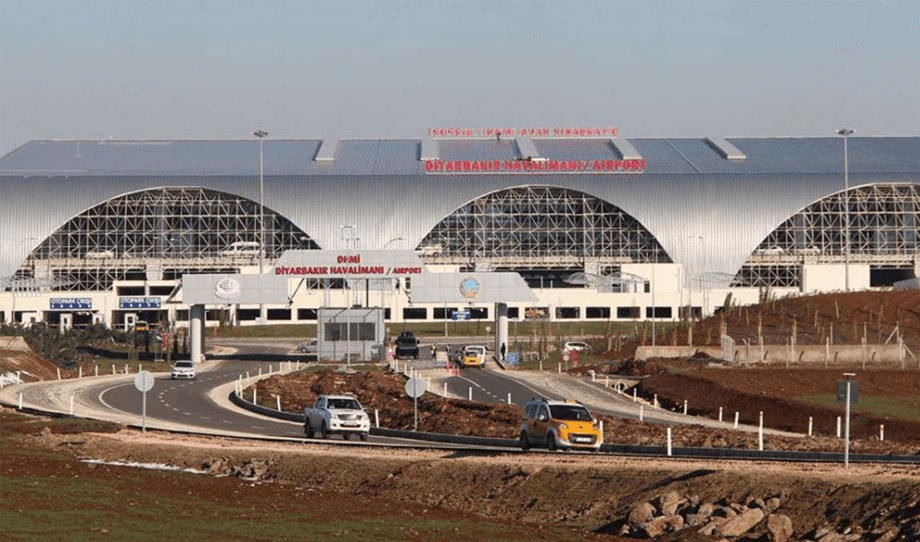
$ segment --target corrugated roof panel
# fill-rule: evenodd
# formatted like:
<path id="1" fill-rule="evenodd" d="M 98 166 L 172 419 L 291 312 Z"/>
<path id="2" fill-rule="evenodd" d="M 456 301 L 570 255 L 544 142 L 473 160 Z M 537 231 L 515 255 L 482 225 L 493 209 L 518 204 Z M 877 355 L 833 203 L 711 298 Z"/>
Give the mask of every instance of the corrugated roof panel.
<path id="1" fill-rule="evenodd" d="M 697 170 L 664 139 L 632 139 L 631 142 L 645 161 L 644 175 L 653 174 L 695 174 Z"/>
<path id="2" fill-rule="evenodd" d="M 259 175 L 259 142 L 253 138 L 244 140 L 123 141 L 33 141 L 0 158 L 0 176 L 73 178 L 105 175 L 124 176 L 182 176 Z M 704 139 L 629 139 L 632 146 L 646 161 L 645 174 L 697 173 L 695 167 L 703 174 L 843 174 L 843 137 L 832 135 L 824 138 L 733 138 L 726 140 L 748 158 L 744 160 L 726 160 Z M 320 140 L 275 140 L 267 138 L 263 141 L 265 175 L 414 174 L 424 170 L 424 163 L 419 161 L 419 140 L 343 140 L 333 162 L 316 162 Z M 850 173 L 894 173 L 917 174 L 920 170 L 920 137 L 850 137 L 848 147 Z M 440 160 L 512 160 L 517 157 L 517 147 L 512 139 L 476 139 L 472 140 L 434 140 Z M 616 159 L 620 157 L 609 142 L 602 139 L 548 139 L 531 140 L 542 158 L 551 159 Z"/>
<path id="3" fill-rule="evenodd" d="M 604 139 L 547 138 L 533 140 L 541 156 L 549 160 L 601 160 L 618 159 L 619 157 L 614 151 L 608 140 Z"/>
<path id="4" fill-rule="evenodd" d="M 731 160 L 743 160 L 747 158 L 739 149 L 723 138 L 711 136 L 706 138 L 706 141 L 718 152 L 726 159 Z"/>
<path id="5" fill-rule="evenodd" d="M 516 137 L 515 142 L 518 152 L 518 157 L 523 160 L 541 161 L 546 159 L 541 157 L 531 138 L 521 136 L 523 137 Z"/>
<path id="6" fill-rule="evenodd" d="M 374 175 L 414 175 L 424 171 L 424 163 L 418 161 L 420 143 L 416 140 L 381 140 L 377 152 Z"/>
<path id="7" fill-rule="evenodd" d="M 517 158 L 517 150 L 512 139 L 472 139 L 470 140 L 440 140 L 440 158 L 445 161 L 454 160 L 512 160 Z"/>
<path id="8" fill-rule="evenodd" d="M 696 168 L 700 173 L 723 174 L 737 174 L 742 172 L 746 164 L 745 160 L 725 160 L 706 140 L 693 138 L 681 138 L 679 139 L 667 139 L 668 143 L 674 147 L 679 154 Z"/>
<path id="9" fill-rule="evenodd" d="M 314 160 L 319 162 L 336 160 L 335 158 L 339 145 L 339 139 L 324 139 L 321 144 Z"/>
<path id="10" fill-rule="evenodd" d="M 610 141 L 621 155 L 624 160 L 641 160 L 643 157 L 636 149 L 626 138 L 619 137 L 610 138 Z"/>

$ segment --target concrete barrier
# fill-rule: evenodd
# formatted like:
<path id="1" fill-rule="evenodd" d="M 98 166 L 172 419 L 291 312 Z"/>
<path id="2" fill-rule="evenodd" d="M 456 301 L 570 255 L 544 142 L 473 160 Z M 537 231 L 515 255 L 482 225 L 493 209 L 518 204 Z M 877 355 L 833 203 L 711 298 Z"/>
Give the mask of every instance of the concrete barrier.
<path id="1" fill-rule="evenodd" d="M 764 345 L 762 351 L 760 345 L 752 344 L 748 347 L 743 346 L 734 348 L 733 362 L 738 363 L 765 363 L 773 365 L 797 364 L 818 365 L 822 366 L 826 363 L 828 367 L 866 363 L 873 365 L 882 364 L 893 367 L 900 367 L 902 357 L 901 348 L 898 344 L 814 345 L 797 345 L 793 348 L 789 345 Z M 721 346 L 641 346 L 636 349 L 635 359 L 642 361 L 654 358 L 681 358 L 692 357 L 698 354 L 705 354 L 716 360 L 722 360 L 723 354 Z"/>

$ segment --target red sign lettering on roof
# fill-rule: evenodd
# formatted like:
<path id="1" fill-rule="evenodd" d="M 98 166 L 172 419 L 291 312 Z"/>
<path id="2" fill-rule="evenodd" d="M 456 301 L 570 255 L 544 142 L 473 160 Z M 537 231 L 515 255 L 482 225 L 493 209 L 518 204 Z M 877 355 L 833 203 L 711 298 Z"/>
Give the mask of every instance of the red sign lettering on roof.
<path id="1" fill-rule="evenodd" d="M 486 160 L 481 161 L 461 160 L 438 160 L 425 160 L 425 170 L 427 174 L 457 175 L 500 174 L 621 174 L 631 173 L 635 174 L 645 172 L 645 159 L 627 160 Z"/>

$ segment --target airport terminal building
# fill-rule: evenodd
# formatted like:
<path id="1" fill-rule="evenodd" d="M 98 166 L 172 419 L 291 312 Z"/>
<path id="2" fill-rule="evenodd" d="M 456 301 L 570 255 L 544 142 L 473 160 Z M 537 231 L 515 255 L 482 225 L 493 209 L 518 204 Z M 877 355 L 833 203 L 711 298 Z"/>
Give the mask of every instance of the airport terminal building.
<path id="1" fill-rule="evenodd" d="M 336 252 L 344 264 L 369 264 L 366 255 L 389 251 L 413 251 L 425 266 L 418 273 L 510 271 L 520 273 L 539 301 L 508 306 L 509 318 L 590 321 L 672 320 L 709 314 L 727 301 L 752 304 L 763 296 L 850 289 L 884 288 L 918 276 L 920 237 L 920 137 L 734 138 L 626 138 L 609 128 L 434 130 L 417 140 L 261 140 L 31 141 L 0 159 L 0 322 L 130 325 L 137 320 L 182 326 L 188 319 L 188 306 L 181 301 L 183 274 L 271 274 L 288 280 L 288 303 L 208 306 L 207 324 L 313 323 L 321 307 L 383 306 L 388 322 L 436 321 L 458 317 L 493 320 L 494 307 L 471 300 L 466 304 L 413 302 L 411 277 L 381 267 L 379 278 L 354 278 L 309 267 L 275 268 L 285 250 Z"/>

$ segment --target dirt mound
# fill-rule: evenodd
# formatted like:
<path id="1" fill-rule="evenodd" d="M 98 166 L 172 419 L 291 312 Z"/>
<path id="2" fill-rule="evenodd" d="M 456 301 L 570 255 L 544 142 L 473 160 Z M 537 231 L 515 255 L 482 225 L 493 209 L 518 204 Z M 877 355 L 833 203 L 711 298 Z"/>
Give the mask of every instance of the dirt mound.
<path id="1" fill-rule="evenodd" d="M 785 298 L 745 307 L 729 306 L 718 315 L 693 323 L 693 345 L 720 345 L 720 330 L 724 328 L 728 334 L 740 344 L 745 339 L 756 345 L 760 334 L 766 344 L 786 344 L 794 332 L 797 344 L 824 344 L 828 339 L 834 344 L 860 344 L 864 336 L 868 344 L 884 344 L 897 327 L 912 351 L 916 354 L 920 345 L 920 297 L 916 290 L 892 290 L 826 294 Z M 687 344 L 688 328 L 684 326 L 670 330 L 659 344 Z"/>
<path id="2" fill-rule="evenodd" d="M 836 436 L 837 418 L 844 415 L 843 405 L 823 406 L 802 399 L 820 396 L 831 402 L 836 391 L 836 381 L 841 378 L 841 371 L 830 369 L 773 369 L 769 368 L 731 369 L 696 368 L 688 371 L 682 364 L 680 372 L 657 372 L 639 384 L 640 395 L 650 400 L 656 395 L 662 406 L 675 410 L 683 409 L 683 401 L 687 400 L 689 413 L 717 419 L 720 406 L 725 420 L 732 419 L 737 410 L 741 423 L 758 424 L 759 412 L 763 412 L 765 427 L 800 433 L 806 433 L 811 416 L 815 434 Z M 859 376 L 859 393 L 868 401 L 888 400 L 895 414 L 900 400 L 906 410 L 920 393 L 920 371 L 882 370 L 860 371 Z M 850 431 L 853 438 L 878 441 L 882 424 L 885 439 L 913 446 L 920 446 L 920 422 L 860 413 L 858 404 L 853 406 Z M 659 368 L 665 362 L 658 362 L 654 367 Z"/>
<path id="3" fill-rule="evenodd" d="M 258 383 L 256 394 L 263 406 L 276 408 L 275 395 L 281 398 L 282 411 L 301 412 L 305 406 L 312 405 L 318 395 L 352 393 L 372 414 L 377 409 L 381 427 L 408 430 L 414 429 L 414 402 L 405 395 L 403 375 L 380 371 L 341 373 L 326 369 L 315 373 L 304 372 L 273 376 Z M 418 402 L 419 430 L 438 433 L 515 439 L 518 435 L 521 417 L 521 407 L 499 403 L 480 403 L 457 399 L 443 399 L 426 393 Z M 759 445 L 757 434 L 692 425 L 672 427 L 673 446 L 719 448 L 757 449 Z M 667 426 L 605 416 L 598 416 L 604 423 L 605 443 L 664 446 L 667 438 Z M 888 437 L 886 424 L 886 442 L 870 436 L 855 435 L 850 447 L 856 453 L 877 453 L 918 454 L 918 446 L 905 429 L 895 429 L 896 435 L 905 435 L 905 443 Z M 769 436 L 765 447 L 774 450 L 825 451 L 842 451 L 841 441 L 831 436 L 829 431 L 822 431 L 811 439 Z M 749 414 L 753 402 L 749 395 L 739 393 L 735 404 L 745 405 Z M 684 391 L 677 380 L 674 389 L 662 387 L 659 401 L 673 390 Z M 701 407 L 690 412 L 702 414 L 708 412 Z M 789 411 L 801 410 L 801 406 L 792 405 Z M 794 430 L 801 433 L 807 430 L 803 427 Z M 732 415 L 725 409 L 727 419 Z M 753 424 L 757 423 L 755 410 Z"/>
<path id="4" fill-rule="evenodd" d="M 314 373 L 304 372 L 281 376 L 277 375 L 258 382 L 256 395 L 264 406 L 272 408 L 276 407 L 275 396 L 280 396 L 282 410 L 290 412 L 302 412 L 304 407 L 311 406 L 319 395 L 353 393 L 363 406 L 373 414 L 376 409 L 382 427 L 407 430 L 414 429 L 414 401 L 405 395 L 405 379 L 403 375 L 378 371 L 341 373 L 327 369 Z M 428 393 L 418 399 L 418 418 L 419 430 L 430 432 L 460 435 L 471 435 L 502 438 L 516 438 L 521 416 L 520 407 L 498 404 L 486 404 L 457 399 L 440 399 Z"/>
<path id="5" fill-rule="evenodd" d="M 16 336 L 5 336 L 0 338 L 0 373 L 21 371 L 23 381 L 43 380 L 56 378 L 56 368 L 52 363 L 36 355 L 22 337 Z"/>

